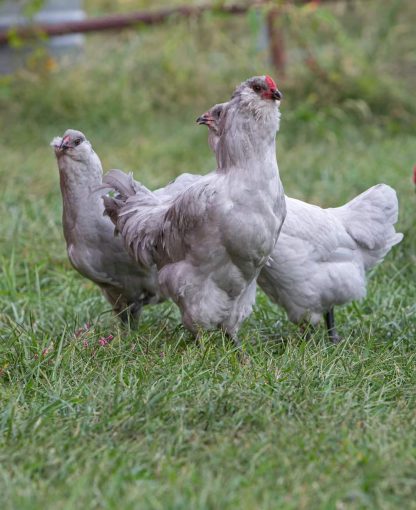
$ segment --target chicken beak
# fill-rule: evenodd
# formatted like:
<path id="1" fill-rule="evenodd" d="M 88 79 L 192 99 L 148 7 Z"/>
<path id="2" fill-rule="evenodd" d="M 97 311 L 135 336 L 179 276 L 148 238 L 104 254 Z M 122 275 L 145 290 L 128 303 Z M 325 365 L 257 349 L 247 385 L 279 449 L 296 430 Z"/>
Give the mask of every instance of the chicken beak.
<path id="1" fill-rule="evenodd" d="M 208 119 L 206 115 L 205 114 L 201 116 L 199 116 L 196 120 L 196 122 L 200 125 L 207 125 L 208 123 Z"/>
<path id="2" fill-rule="evenodd" d="M 281 92 L 276 88 L 277 89 L 272 90 L 272 94 L 271 95 L 272 99 L 277 100 L 281 100 L 283 96 Z"/>
<path id="3" fill-rule="evenodd" d="M 197 121 L 196 122 L 200 125 L 205 125 L 209 127 L 212 127 L 214 120 L 212 116 L 208 113 L 204 113 L 202 116 L 198 117 Z"/>
<path id="4" fill-rule="evenodd" d="M 59 149 L 63 151 L 64 150 L 72 147 L 70 143 L 70 139 L 69 136 L 63 138 L 59 147 Z"/>

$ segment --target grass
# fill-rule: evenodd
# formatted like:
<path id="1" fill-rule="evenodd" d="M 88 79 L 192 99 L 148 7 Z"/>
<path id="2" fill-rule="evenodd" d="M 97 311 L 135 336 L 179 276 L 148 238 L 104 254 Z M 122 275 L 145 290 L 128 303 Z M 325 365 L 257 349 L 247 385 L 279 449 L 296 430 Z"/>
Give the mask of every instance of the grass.
<path id="1" fill-rule="evenodd" d="M 405 116 L 377 112 L 371 100 L 361 116 L 338 96 L 325 100 L 326 91 L 311 100 L 308 80 L 304 87 L 304 101 L 294 72 L 282 87 L 285 94 L 281 132 L 278 137 L 278 162 L 287 194 L 325 206 L 339 205 L 379 181 L 396 187 L 400 203 L 399 229 L 406 237 L 371 275 L 367 299 L 337 310 L 337 321 L 345 342 L 336 346 L 329 345 L 322 327 L 306 343 L 282 313 L 259 292 L 255 310 L 245 324 L 241 335 L 252 365 L 241 365 L 232 346 L 218 334 L 207 334 L 199 348 L 181 327 L 177 310 L 169 303 L 145 309 L 138 332 L 122 330 L 94 285 L 70 268 L 61 231 L 61 203 L 56 165 L 48 141 L 69 126 L 84 129 L 107 168 L 134 169 L 135 176 L 151 187 L 159 186 L 184 171 L 207 173 L 214 165 L 206 141 L 206 132 L 195 125 L 195 118 L 213 103 L 226 98 L 239 80 L 268 68 L 261 54 L 253 61 L 253 40 L 246 37 L 240 45 L 230 44 L 220 29 L 211 37 L 212 25 L 231 23 L 233 33 L 242 35 L 244 21 L 207 20 L 200 26 L 176 26 L 123 36 L 120 42 L 98 37 L 89 38 L 85 55 L 78 65 L 44 71 L 27 70 L 1 84 L 0 245 L 0 508 L 7 510 L 95 508 L 112 509 L 375 509 L 416 508 L 416 397 L 416 322 L 414 192 L 411 179 L 416 139 Z M 114 340 L 102 347 L 98 340 L 112 333 Z"/>

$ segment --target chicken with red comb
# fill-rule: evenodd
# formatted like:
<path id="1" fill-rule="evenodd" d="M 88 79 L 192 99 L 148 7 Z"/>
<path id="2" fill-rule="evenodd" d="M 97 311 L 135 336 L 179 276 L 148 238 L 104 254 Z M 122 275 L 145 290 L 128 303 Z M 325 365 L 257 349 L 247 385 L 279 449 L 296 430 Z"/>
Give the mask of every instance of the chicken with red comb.
<path id="1" fill-rule="evenodd" d="M 287 215 L 279 237 L 269 260 L 262 269 L 258 278 L 259 285 L 272 301 L 282 306 L 286 311 L 290 320 L 299 324 L 317 324 L 324 315 L 330 339 L 336 344 L 340 339 L 335 327 L 334 307 L 364 297 L 366 293 L 366 272 L 380 262 L 393 246 L 401 241 L 403 235 L 396 232 L 394 226 L 398 216 L 398 203 L 395 191 L 385 184 L 377 184 L 341 207 L 330 209 L 324 209 L 286 196 Z M 228 104 L 224 103 L 215 106 L 200 116 L 197 123 L 207 125 L 209 129 L 209 145 L 218 158 L 217 149 L 221 135 L 220 128 L 222 115 L 226 115 Z M 414 172 L 414 180 L 416 185 L 416 166 Z"/>
<path id="2" fill-rule="evenodd" d="M 121 172 L 111 172 L 104 177 L 105 184 L 115 189 L 119 196 L 104 196 L 105 209 L 123 238 L 126 246 L 140 265 L 158 265 L 159 281 L 164 296 L 171 298 L 180 309 L 184 326 L 196 335 L 202 330 L 221 329 L 239 345 L 238 331 L 243 321 L 251 312 L 255 300 L 257 276 L 269 257 L 279 235 L 286 212 L 283 188 L 280 180 L 276 158 L 275 138 L 279 127 L 279 102 L 282 96 L 279 90 L 264 76 L 257 76 L 247 80 L 237 87 L 228 105 L 227 114 L 222 116 L 219 128 L 220 138 L 217 146 L 218 166 L 216 171 L 199 179 L 174 197 L 159 195 L 138 184 Z"/>

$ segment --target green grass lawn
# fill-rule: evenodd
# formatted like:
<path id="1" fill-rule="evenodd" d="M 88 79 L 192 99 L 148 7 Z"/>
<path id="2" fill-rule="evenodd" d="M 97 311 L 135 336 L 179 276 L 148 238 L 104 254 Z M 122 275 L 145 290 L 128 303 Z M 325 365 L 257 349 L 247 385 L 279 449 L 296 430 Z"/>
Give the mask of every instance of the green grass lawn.
<path id="1" fill-rule="evenodd" d="M 7 164 L 2 179 L 6 187 L 2 207 L 1 339 L 0 497 L 2 508 L 248 508 L 414 508 L 416 458 L 415 277 L 414 195 L 409 176 L 416 139 L 406 135 L 385 139 L 356 128 L 357 136 L 351 136 L 351 126 L 340 126 L 335 142 L 306 140 L 294 147 L 285 136 L 283 120 L 279 158 L 281 171 L 288 193 L 329 205 L 338 203 L 381 180 L 397 187 L 401 204 L 400 228 L 407 237 L 371 275 L 368 299 L 337 311 L 338 325 L 346 341 L 335 347 L 327 343 L 323 328 L 306 343 L 280 312 L 259 293 L 256 309 L 244 327 L 242 336 L 252 359 L 252 366 L 241 366 L 231 345 L 216 334 L 208 336 L 200 349 L 181 328 L 177 310 L 170 304 L 145 309 L 138 333 L 121 330 L 95 287 L 72 270 L 67 260 L 60 225 L 60 198 L 54 158 L 47 143 L 1 148 Z M 213 160 L 205 146 L 206 132 L 179 119 L 162 143 L 149 145 L 139 156 L 145 182 L 156 186 L 189 167 L 188 160 L 209 171 Z M 115 157 L 103 130 L 97 148 L 106 163 Z M 148 136 L 161 134 L 165 126 L 150 122 Z M 117 153 L 134 160 L 127 143 L 117 146 Z M 99 346 L 98 338 L 111 334 L 116 338 L 106 347 Z M 77 337 L 74 332 L 90 321 L 91 329 Z"/>
<path id="2" fill-rule="evenodd" d="M 398 228 L 406 237 L 370 275 L 367 299 L 335 311 L 343 343 L 330 346 L 322 326 L 305 342 L 283 313 L 259 292 L 255 310 L 244 326 L 241 336 L 252 363 L 242 366 L 232 345 L 218 333 L 206 335 L 199 347 L 181 327 L 179 315 L 172 303 L 146 308 L 137 333 L 121 329 L 96 287 L 73 271 L 67 259 L 61 227 L 61 204 L 57 168 L 49 141 L 68 127 L 83 129 L 107 168 L 134 170 L 135 177 L 150 187 L 162 185 L 183 171 L 208 173 L 215 165 L 206 143 L 207 131 L 196 126 L 194 119 L 215 102 L 225 100 L 239 80 L 265 70 L 264 61 L 242 60 L 237 46 L 228 48 L 227 61 L 211 48 L 208 59 L 196 61 L 203 49 L 191 46 L 192 59 L 179 71 L 168 66 L 169 60 L 184 51 L 176 31 L 172 49 L 159 48 L 163 58 L 158 70 L 151 66 L 156 55 L 153 31 L 139 37 L 124 36 L 129 58 L 97 66 L 90 78 L 87 66 L 39 77 L 36 73 L 25 75 L 3 87 L 0 148 L 0 260 L 0 509 L 7 509 L 272 509 L 416 509 L 416 274 L 415 195 L 410 175 L 415 161 L 416 136 L 398 121 L 391 127 L 378 117 L 349 115 L 346 106 L 329 104 L 325 111 L 292 91 L 289 79 L 282 105 L 283 116 L 278 141 L 278 163 L 287 194 L 324 206 L 339 205 L 379 181 L 395 187 L 401 204 Z M 115 339 L 103 347 L 98 339 L 111 334 Z M 153 89 L 156 78 L 164 75 L 170 80 Z M 102 42 L 101 51 L 114 50 L 112 43 Z M 121 72 L 113 82 L 111 64 Z M 235 70 L 224 65 L 236 56 Z M 97 51 L 94 41 L 86 53 Z M 205 45 L 203 29 L 197 35 Z M 199 73 L 189 74 L 193 65 Z"/>

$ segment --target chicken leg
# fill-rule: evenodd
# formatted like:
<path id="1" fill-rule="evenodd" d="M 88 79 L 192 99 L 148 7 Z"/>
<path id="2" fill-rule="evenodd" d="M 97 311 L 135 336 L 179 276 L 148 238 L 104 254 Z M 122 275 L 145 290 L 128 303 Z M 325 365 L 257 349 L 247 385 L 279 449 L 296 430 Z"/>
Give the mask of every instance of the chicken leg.
<path id="1" fill-rule="evenodd" d="M 335 325 L 334 308 L 332 308 L 327 312 L 325 314 L 325 319 L 328 335 L 331 342 L 335 344 L 339 343 L 342 339 L 338 334 L 336 330 Z"/>

